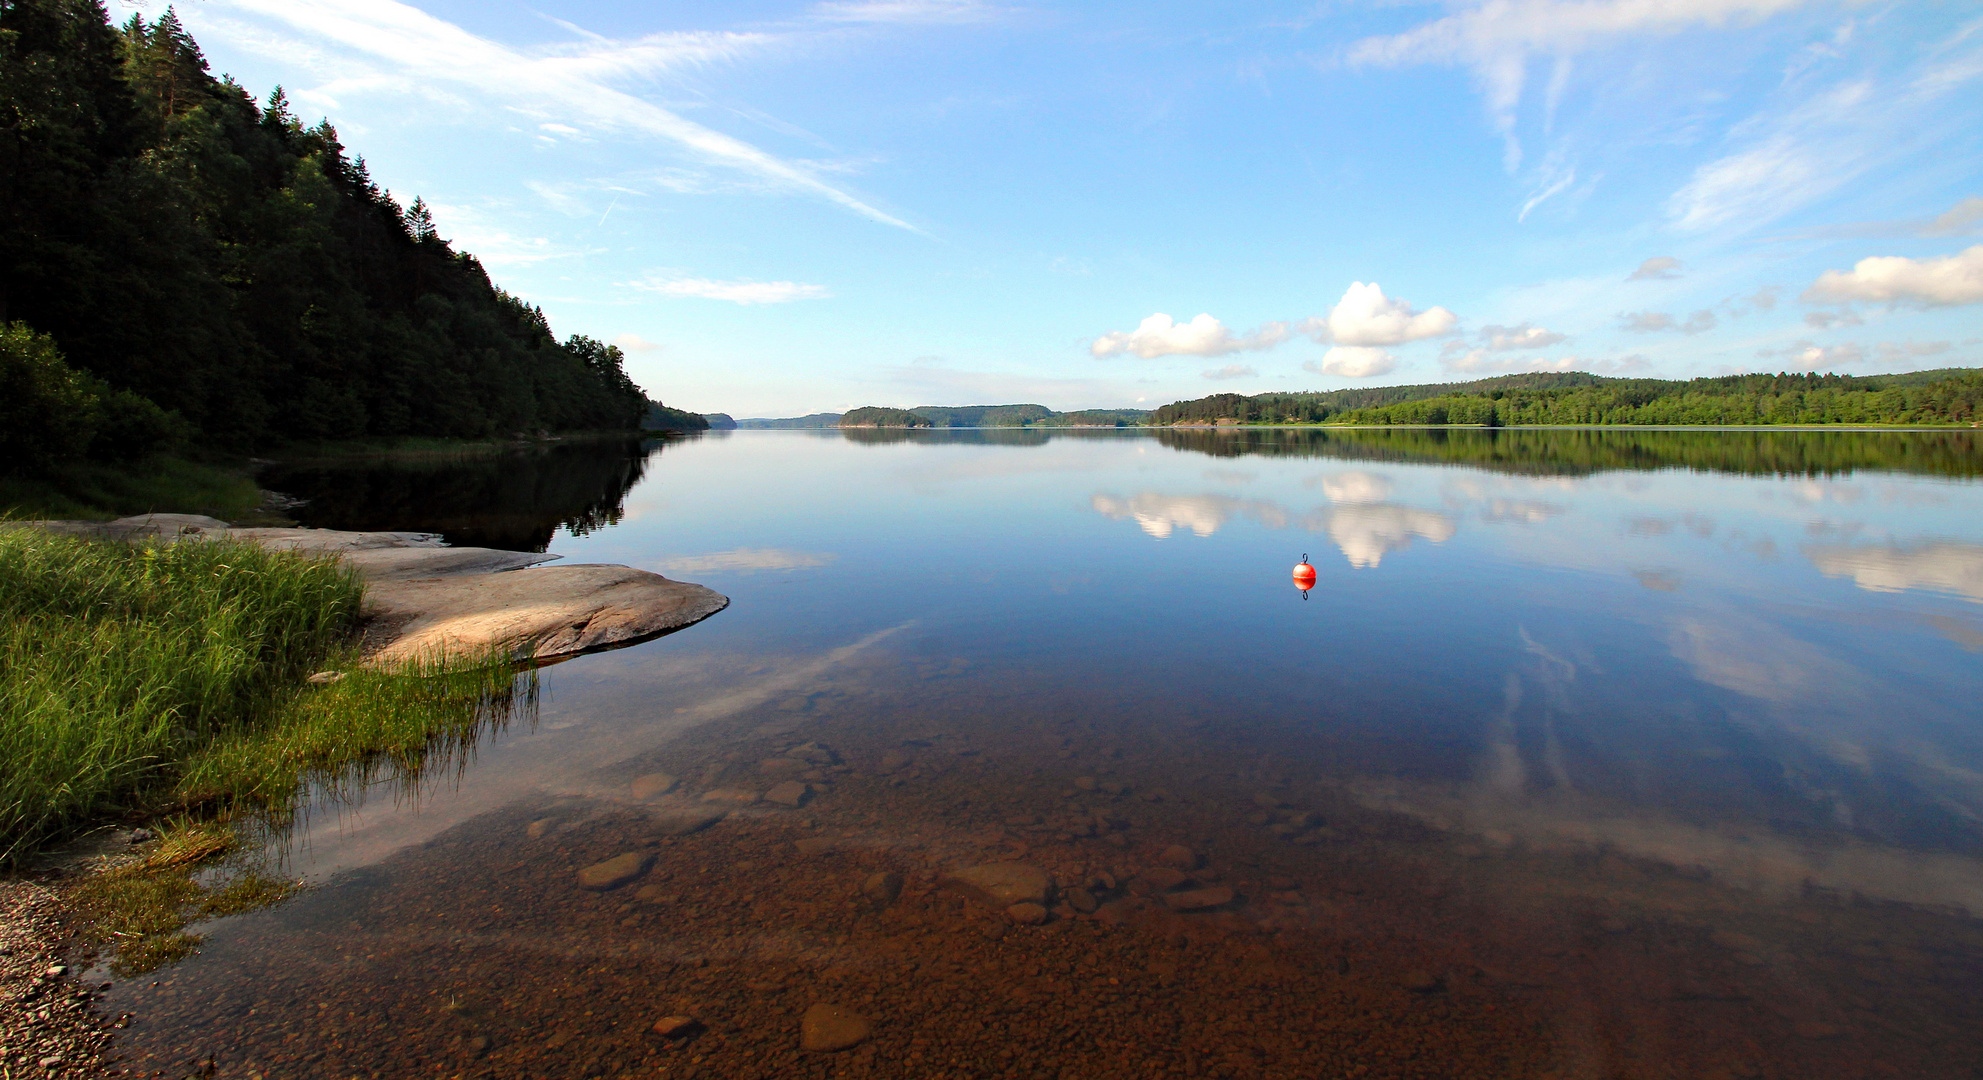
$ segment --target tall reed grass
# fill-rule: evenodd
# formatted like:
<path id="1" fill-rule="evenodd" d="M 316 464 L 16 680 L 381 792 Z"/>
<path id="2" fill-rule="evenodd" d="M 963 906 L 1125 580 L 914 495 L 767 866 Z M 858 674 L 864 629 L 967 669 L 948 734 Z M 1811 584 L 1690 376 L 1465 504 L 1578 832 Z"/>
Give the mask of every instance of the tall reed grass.
<path id="1" fill-rule="evenodd" d="M 0 528 L 0 862 L 11 862 L 56 833 L 128 802 L 135 793 L 169 780 L 179 763 L 215 740 L 249 730 L 279 710 L 286 697 L 350 638 L 358 622 L 362 589 L 354 575 L 328 560 L 308 559 L 229 542 L 128 545 L 57 536 L 27 527 Z"/>

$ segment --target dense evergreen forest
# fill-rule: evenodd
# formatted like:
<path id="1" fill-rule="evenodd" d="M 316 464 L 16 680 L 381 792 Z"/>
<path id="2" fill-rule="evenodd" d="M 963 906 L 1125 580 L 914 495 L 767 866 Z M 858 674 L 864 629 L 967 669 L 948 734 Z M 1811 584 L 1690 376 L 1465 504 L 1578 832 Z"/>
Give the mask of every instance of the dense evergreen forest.
<path id="1" fill-rule="evenodd" d="M 1163 406 L 1152 415 L 1151 424 L 1274 423 L 1541 425 L 1959 424 L 1983 421 L 1983 370 L 1947 369 L 1898 375 L 1861 377 L 1831 374 L 1750 374 L 1682 381 L 1608 378 L 1584 373 L 1530 373 L 1462 383 L 1348 389 L 1321 393 L 1275 393 L 1250 396 L 1220 395 Z"/>
<path id="2" fill-rule="evenodd" d="M 483 437 L 525 432 L 638 428 L 649 404 L 622 369 L 619 350 L 582 336 L 557 341 L 541 311 L 494 286 L 479 261 L 440 238 L 421 200 L 404 209 L 369 177 L 364 160 L 349 154 L 328 122 L 305 127 L 278 89 L 259 105 L 239 84 L 212 77 L 200 50 L 172 12 L 114 27 L 99 0 L 0 0 L 0 399 L 0 449 L 9 462 L 137 452 L 181 437 L 236 450 L 289 440 L 412 435 Z"/>

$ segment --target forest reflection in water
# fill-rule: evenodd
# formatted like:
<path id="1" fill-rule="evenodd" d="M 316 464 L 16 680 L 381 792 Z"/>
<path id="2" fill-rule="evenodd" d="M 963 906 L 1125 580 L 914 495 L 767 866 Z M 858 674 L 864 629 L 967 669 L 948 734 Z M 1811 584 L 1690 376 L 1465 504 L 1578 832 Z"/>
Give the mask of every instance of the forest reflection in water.
<path id="1" fill-rule="evenodd" d="M 551 539 L 565 557 L 646 566 L 716 587 L 733 606 L 687 634 L 546 669 L 541 722 L 492 736 L 468 769 L 410 802 L 325 810 L 289 851 L 318 885 L 281 908 L 216 924 L 206 952 L 110 1001 L 141 1016 L 125 1044 L 148 1068 L 210 1053 L 223 1075 L 398 1076 L 410 1058 L 482 1075 L 1284 1077 L 1973 1077 L 1983 1052 L 1983 730 L 1973 716 L 1983 644 L 1983 502 L 1970 433 L 1362 430 L 990 431 L 753 432 L 672 443 L 617 505 L 618 524 Z M 1052 882 L 1041 925 L 949 894 L 943 876 L 971 864 L 1037 866 Z M 800 1052 L 798 1017 L 825 1001 L 873 1019 L 873 1037 L 844 1055 Z M 630 853 L 643 875 L 619 889 L 587 890 L 576 873 Z M 1289 583 L 1288 565 L 1309 548 L 1321 580 L 1305 601 Z M 703 1025 L 686 1041 L 654 1033 L 653 1021 L 681 1013 Z"/>
<path id="2" fill-rule="evenodd" d="M 452 545 L 543 552 L 560 529 L 577 536 L 620 520 L 626 494 L 644 477 L 649 457 L 667 447 L 667 440 L 609 437 L 529 445 L 503 445 L 454 451 L 420 451 L 281 463 L 266 469 L 258 479 L 262 486 L 305 501 L 290 512 L 304 526 L 364 531 L 422 531 L 439 533 Z"/>

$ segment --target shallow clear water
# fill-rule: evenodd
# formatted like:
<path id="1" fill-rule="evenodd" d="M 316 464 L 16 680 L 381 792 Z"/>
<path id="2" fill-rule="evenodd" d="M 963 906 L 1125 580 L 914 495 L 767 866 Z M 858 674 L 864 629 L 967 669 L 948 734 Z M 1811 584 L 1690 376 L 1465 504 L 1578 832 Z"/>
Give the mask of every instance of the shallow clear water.
<path id="1" fill-rule="evenodd" d="M 309 524 L 443 530 L 459 543 L 543 538 L 570 561 L 626 563 L 709 585 L 732 607 L 683 633 L 546 668 L 540 714 L 489 737 L 458 776 L 312 809 L 282 855 L 316 886 L 283 907 L 212 923 L 201 955 L 113 990 L 103 1007 L 137 1015 L 120 1045 L 134 1068 L 180 1075 L 200 1061 L 238 1076 L 1500 1076 L 1973 1077 L 1983 1055 L 1983 449 L 1969 432 L 747 432 L 490 467 L 289 471 L 265 482 L 310 498 Z M 940 886 L 950 870 L 994 861 L 1041 867 L 1059 891 L 1046 925 L 1028 926 Z M 840 1054 L 802 1052 L 799 1016 L 824 1001 L 874 1020 L 872 1037 Z M 579 888 L 577 870 L 630 851 L 650 868 L 607 892 Z M 745 800 L 796 776 L 806 805 L 702 801 L 711 789 Z M 892 904 L 862 893 L 864 880 L 890 870 L 906 877 Z M 712 805 L 729 816 L 684 835 L 681 813 Z M 700 1021 L 688 1039 L 649 1030 L 672 1013 Z M 1304 552 L 1319 572 L 1306 596 L 1289 579 Z M 657 772 L 680 782 L 658 797 L 630 784 Z"/>

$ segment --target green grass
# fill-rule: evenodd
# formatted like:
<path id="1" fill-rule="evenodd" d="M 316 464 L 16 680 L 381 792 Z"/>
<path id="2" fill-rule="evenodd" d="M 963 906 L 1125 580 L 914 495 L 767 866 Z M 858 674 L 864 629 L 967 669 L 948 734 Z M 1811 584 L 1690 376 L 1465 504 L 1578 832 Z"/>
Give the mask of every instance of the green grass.
<path id="1" fill-rule="evenodd" d="M 132 464 L 81 463 L 64 466 L 47 475 L 19 476 L 0 475 L 0 511 L 14 518 L 59 518 L 108 519 L 151 512 L 198 513 L 234 522 L 253 515 L 261 505 L 261 494 L 253 481 L 244 471 L 163 455 Z"/>
<path id="2" fill-rule="evenodd" d="M 50 535 L 30 527 L 0 528 L 0 864 L 16 862 L 49 843 L 107 818 L 190 809 L 211 817 L 255 813 L 278 820 L 292 811 L 303 785 L 365 784 L 382 772 L 414 781 L 442 762 L 462 762 L 484 724 L 505 721 L 517 702 L 535 703 L 532 676 L 519 680 L 505 659 L 495 654 L 422 663 L 386 673 L 355 668 L 362 587 L 354 575 L 334 562 L 224 541 L 129 545 Z M 349 672 L 338 681 L 312 686 L 308 677 L 324 669 Z"/>

